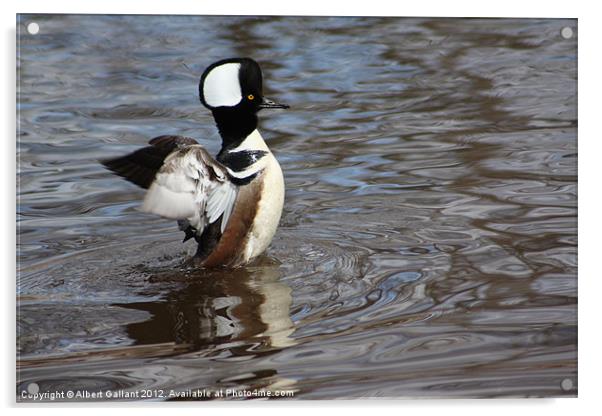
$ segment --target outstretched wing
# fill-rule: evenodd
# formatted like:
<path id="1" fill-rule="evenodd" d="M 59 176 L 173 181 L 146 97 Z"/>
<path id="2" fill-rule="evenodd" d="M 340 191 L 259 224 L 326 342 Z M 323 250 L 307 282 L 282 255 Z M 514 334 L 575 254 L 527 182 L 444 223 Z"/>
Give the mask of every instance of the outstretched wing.
<path id="1" fill-rule="evenodd" d="M 154 138 L 148 143 L 152 146 L 145 147 L 127 155 L 122 157 L 101 161 L 102 164 L 116 174 L 145 189 L 149 188 L 157 173 L 163 165 L 163 163 L 167 156 L 175 150 L 187 146 L 199 144 L 194 139 L 181 136 L 172 136 L 166 135 Z"/>
<path id="2" fill-rule="evenodd" d="M 209 224 L 213 223 L 221 218 L 221 231 L 223 232 L 230 216 L 237 196 L 237 186 L 231 182 L 230 177 L 225 167 L 218 162 L 209 154 L 205 148 L 197 144 L 176 150 L 165 159 L 163 165 L 157 173 L 145 197 L 142 207 L 143 211 L 154 213 L 164 217 L 178 220 L 187 219 L 194 228 L 200 232 Z"/>
<path id="3" fill-rule="evenodd" d="M 237 194 L 237 187 L 231 180 L 227 169 L 213 158 L 206 150 L 193 139 L 180 136 L 161 136 L 151 140 L 149 146 L 122 157 L 101 162 L 109 169 L 128 180 L 148 190 L 142 206 L 143 211 L 153 213 L 170 219 L 185 220 L 201 234 L 206 226 L 221 219 L 221 231 L 223 232 L 233 208 Z"/>

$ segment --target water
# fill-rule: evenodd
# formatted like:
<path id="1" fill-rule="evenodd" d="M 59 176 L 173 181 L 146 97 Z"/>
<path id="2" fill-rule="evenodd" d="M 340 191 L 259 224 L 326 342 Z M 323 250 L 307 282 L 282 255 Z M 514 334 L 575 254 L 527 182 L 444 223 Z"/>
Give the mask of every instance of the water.
<path id="1" fill-rule="evenodd" d="M 20 16 L 18 187 L 17 395 L 35 381 L 41 392 L 54 390 L 135 392 L 206 389 L 291 391 L 295 398 L 576 396 L 577 392 L 577 225 L 576 20 L 547 20 L 134 16 L 27 16 Z M 208 63 L 230 56 L 252 56 L 264 67 L 266 95 L 291 105 L 291 110 L 261 113 L 261 131 L 283 166 L 287 190 L 281 225 L 267 255 L 253 266 L 233 271 L 190 270 L 183 263 L 194 251 L 194 242 L 183 244 L 175 223 L 136 211 L 144 192 L 105 171 L 96 160 L 130 152 L 161 133 L 194 136 L 214 154 L 220 143 L 210 115 L 197 100 L 197 80 Z M 41 26 L 35 37 L 23 29 L 33 19 Z M 566 40 L 559 34 L 565 26 L 573 27 L 574 37 Z"/>

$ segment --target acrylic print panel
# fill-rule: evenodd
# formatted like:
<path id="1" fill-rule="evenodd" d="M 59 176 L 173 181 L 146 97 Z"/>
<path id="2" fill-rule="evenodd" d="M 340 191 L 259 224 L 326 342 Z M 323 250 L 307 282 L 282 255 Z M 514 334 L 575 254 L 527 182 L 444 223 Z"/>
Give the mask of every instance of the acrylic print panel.
<path id="1" fill-rule="evenodd" d="M 571 397 L 577 396 L 576 163 L 577 20 L 567 19 L 515 19 L 52 15 L 17 16 L 18 137 L 17 401 L 86 401 L 141 400 L 400 398 L 431 397 Z M 145 148 L 149 140 L 162 134 L 192 137 L 214 158 L 229 141 L 247 125 L 226 117 L 218 131 L 213 114 L 199 99 L 199 81 L 206 68 L 218 60 L 248 56 L 261 65 L 264 95 L 291 107 L 257 112 L 260 133 L 283 170 L 286 192 L 278 229 L 266 253 L 238 268 L 201 268 L 193 259 L 198 247 L 194 237 L 185 242 L 176 221 L 139 210 L 147 191 L 114 174 L 100 162 Z M 212 98 L 254 108 L 262 92 L 236 84 L 238 66 L 216 77 Z M 230 184 L 238 163 L 257 170 L 257 178 L 233 185 L 238 196 L 264 176 L 263 153 L 239 153 L 237 161 L 225 158 L 232 146 L 221 154 Z M 154 182 L 170 151 L 170 147 L 145 178 Z M 266 182 L 263 196 L 274 201 L 278 183 Z M 257 151 L 258 138 L 251 143 L 237 149 Z M 264 218 L 278 221 L 276 209 Z M 168 207 L 179 204 L 166 197 Z"/>

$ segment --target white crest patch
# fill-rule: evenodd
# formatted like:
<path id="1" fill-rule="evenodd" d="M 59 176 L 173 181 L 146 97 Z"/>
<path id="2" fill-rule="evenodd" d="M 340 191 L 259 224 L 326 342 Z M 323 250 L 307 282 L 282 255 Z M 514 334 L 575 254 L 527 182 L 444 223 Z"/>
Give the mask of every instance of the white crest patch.
<path id="1" fill-rule="evenodd" d="M 211 70 L 205 78 L 203 88 L 203 94 L 205 102 L 211 107 L 230 106 L 234 106 L 242 100 L 242 94 L 238 76 L 239 76 L 240 63 L 227 63 L 222 65 L 218 66 Z"/>

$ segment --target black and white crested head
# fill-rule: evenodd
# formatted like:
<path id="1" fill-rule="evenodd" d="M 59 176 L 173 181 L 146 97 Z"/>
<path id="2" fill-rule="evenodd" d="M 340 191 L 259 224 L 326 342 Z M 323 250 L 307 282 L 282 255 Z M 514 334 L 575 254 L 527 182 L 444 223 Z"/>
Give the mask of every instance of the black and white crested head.
<path id="1" fill-rule="evenodd" d="M 212 111 L 225 146 L 238 143 L 250 134 L 257 126 L 257 112 L 264 108 L 288 108 L 288 106 L 276 103 L 263 96 L 263 82 L 261 69 L 257 62 L 249 58 L 231 58 L 216 62 L 209 66 L 201 77 L 199 85 L 199 97 L 203 105 Z"/>
<path id="2" fill-rule="evenodd" d="M 240 104 L 256 104 L 260 103 L 262 94 L 262 74 L 259 65 L 253 60 L 249 58 L 232 58 L 219 61 L 209 66 L 205 71 L 201 78 L 199 89 L 201 102 L 208 108 L 212 110 L 221 107 L 234 107 Z"/>

